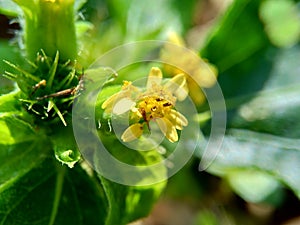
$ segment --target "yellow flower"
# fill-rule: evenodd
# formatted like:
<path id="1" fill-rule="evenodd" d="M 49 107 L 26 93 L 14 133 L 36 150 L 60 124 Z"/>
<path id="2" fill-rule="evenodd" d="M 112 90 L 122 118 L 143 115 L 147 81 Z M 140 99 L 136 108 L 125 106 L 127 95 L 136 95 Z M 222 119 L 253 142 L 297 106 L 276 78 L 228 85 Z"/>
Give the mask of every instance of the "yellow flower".
<path id="1" fill-rule="evenodd" d="M 217 71 L 216 67 L 202 60 L 203 63 L 199 64 L 199 58 L 194 55 L 191 51 L 184 48 L 185 44 L 181 37 L 174 33 L 170 33 L 169 37 L 169 41 L 174 44 L 180 46 L 180 48 L 174 48 L 174 46 L 166 44 L 162 50 L 160 57 L 164 62 L 169 63 L 164 65 L 165 71 L 172 76 L 179 73 L 182 73 L 186 75 L 187 83 L 187 87 L 190 91 L 190 95 L 194 102 L 198 105 L 202 104 L 205 100 L 205 97 L 201 89 L 198 84 L 201 84 L 201 86 L 206 88 L 210 87 L 214 85 L 216 81 Z M 175 65 L 175 67 L 169 65 Z M 184 71 L 181 70 L 184 69 Z"/>
<path id="2" fill-rule="evenodd" d="M 131 112 L 131 120 L 135 122 L 126 129 L 120 138 L 125 142 L 130 142 L 140 137 L 147 128 L 150 132 L 150 122 L 155 121 L 162 132 L 170 142 L 174 142 L 178 141 L 178 137 L 177 130 L 182 130 L 184 126 L 188 125 L 187 119 L 174 108 L 177 100 L 183 100 L 187 95 L 185 74 L 180 74 L 176 75 L 165 84 L 162 84 L 163 78 L 161 70 L 156 67 L 152 67 L 148 77 L 146 88 L 144 91 L 134 86 L 130 82 L 125 81 L 120 92 L 113 95 L 104 102 L 102 106 L 106 113 L 112 113 L 118 115 L 122 114 L 130 110 Z"/>

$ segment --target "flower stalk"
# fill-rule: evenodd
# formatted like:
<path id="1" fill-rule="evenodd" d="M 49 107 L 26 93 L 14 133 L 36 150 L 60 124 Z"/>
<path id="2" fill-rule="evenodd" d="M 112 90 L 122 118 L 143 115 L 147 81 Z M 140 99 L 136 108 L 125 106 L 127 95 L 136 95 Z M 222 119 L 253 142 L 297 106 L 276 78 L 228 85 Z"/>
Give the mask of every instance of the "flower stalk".
<path id="1" fill-rule="evenodd" d="M 45 54 L 53 58 L 58 50 L 60 54 L 60 60 L 64 61 L 69 60 L 75 60 L 77 53 L 74 7 L 74 0 L 13 0 L 22 8 L 24 20 L 23 23 L 24 29 L 23 39 L 27 56 L 31 60 L 35 60 L 38 51 L 39 52 L 42 48 Z"/>

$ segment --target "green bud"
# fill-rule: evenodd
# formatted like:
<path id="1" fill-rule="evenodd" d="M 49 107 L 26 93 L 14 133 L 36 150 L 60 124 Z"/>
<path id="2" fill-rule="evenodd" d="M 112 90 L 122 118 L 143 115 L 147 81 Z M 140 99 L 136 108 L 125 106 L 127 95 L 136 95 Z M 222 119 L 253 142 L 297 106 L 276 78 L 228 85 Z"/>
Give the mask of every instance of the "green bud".
<path id="1" fill-rule="evenodd" d="M 24 42 L 27 56 L 30 60 L 34 60 L 36 57 L 37 52 L 39 52 L 42 48 L 47 55 L 54 58 L 57 51 L 60 51 L 60 59 L 64 61 L 71 59 L 75 59 L 77 54 L 74 7 L 74 0 L 41 0 L 37 1 L 33 0 L 14 0 L 21 8 L 24 14 Z"/>

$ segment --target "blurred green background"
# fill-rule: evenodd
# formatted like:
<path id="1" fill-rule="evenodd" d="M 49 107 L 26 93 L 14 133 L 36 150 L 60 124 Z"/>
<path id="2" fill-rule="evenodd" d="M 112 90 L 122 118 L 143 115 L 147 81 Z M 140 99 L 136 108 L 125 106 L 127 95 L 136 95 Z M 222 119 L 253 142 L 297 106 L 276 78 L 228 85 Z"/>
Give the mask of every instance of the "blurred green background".
<path id="1" fill-rule="evenodd" d="M 201 148 L 187 166 L 169 180 L 168 186 L 149 217 L 133 223 L 144 225 L 284 225 L 300 224 L 300 59 L 300 3 L 296 0 L 189 0 L 142 1 L 138 0 L 90 0 L 85 3 L 81 1 L 76 2 L 83 5 L 78 16 L 81 20 L 77 27 L 80 44 L 80 60 L 84 66 L 88 66 L 100 55 L 118 45 L 129 42 L 143 40 L 167 40 L 169 31 L 174 31 L 184 39 L 187 46 L 216 66 L 218 73 L 218 82 L 223 92 L 228 113 L 227 130 L 222 149 L 212 165 L 204 172 L 199 172 L 198 167 L 201 156 Z M 0 74 L 8 69 L 2 59 L 20 63 L 23 56 L 18 52 L 19 43 L 16 37 L 21 30 L 14 14 L 8 17 L 0 15 Z M 14 84 L 0 76 L 1 95 L 14 89 Z M 210 124 L 208 120 L 201 130 L 209 136 Z M 199 105 L 199 111 L 208 110 L 208 104 Z"/>

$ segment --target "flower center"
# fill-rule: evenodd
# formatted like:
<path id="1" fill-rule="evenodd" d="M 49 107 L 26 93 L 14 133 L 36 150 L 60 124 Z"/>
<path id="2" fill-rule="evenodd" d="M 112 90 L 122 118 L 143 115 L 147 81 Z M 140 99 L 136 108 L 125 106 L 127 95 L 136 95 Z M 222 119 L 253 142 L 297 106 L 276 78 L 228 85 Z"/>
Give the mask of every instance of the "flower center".
<path id="1" fill-rule="evenodd" d="M 145 122 L 149 122 L 150 120 L 163 117 L 170 112 L 173 107 L 173 104 L 169 101 L 158 96 L 146 96 L 148 97 L 144 97 L 139 103 L 138 101 L 137 107 L 138 111 Z"/>

